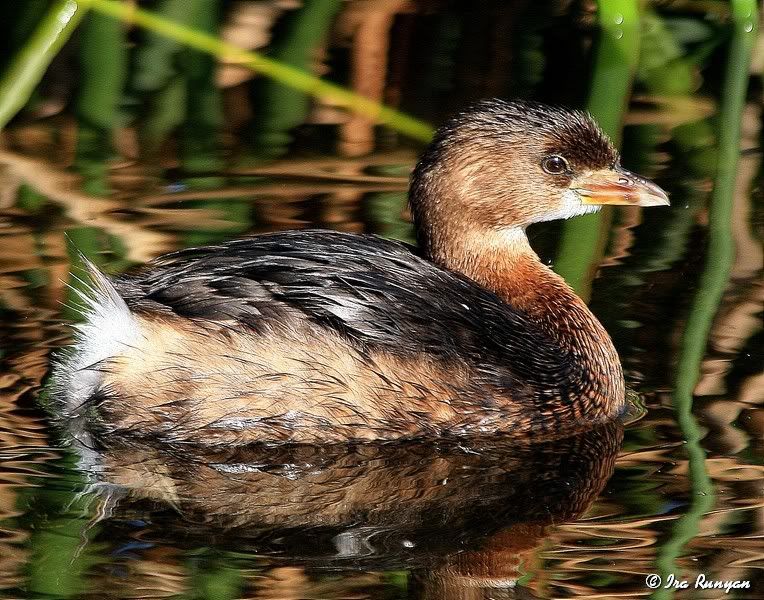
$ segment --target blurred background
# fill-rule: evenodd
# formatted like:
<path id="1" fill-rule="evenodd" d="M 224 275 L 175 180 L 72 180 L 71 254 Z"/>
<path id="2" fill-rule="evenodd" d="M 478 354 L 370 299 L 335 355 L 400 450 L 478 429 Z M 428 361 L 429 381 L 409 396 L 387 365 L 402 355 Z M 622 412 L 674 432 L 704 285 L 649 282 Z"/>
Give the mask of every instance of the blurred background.
<path id="1" fill-rule="evenodd" d="M 762 259 L 763 207 L 761 143 L 763 46 L 755 0 L 173 0 L 29 0 L 0 3 L 0 596 L 11 598 L 461 598 L 759 598 L 764 562 L 764 359 Z M 261 457 L 194 457 L 194 468 L 161 450 L 127 448 L 110 454 L 65 448 L 42 408 L 50 356 L 67 340 L 75 280 L 68 274 L 82 252 L 109 273 L 117 274 L 174 249 L 272 230 L 321 227 L 414 241 L 406 205 L 408 174 L 435 126 L 472 99 L 494 97 L 535 99 L 589 110 L 621 148 L 625 167 L 656 180 L 672 197 L 670 209 L 619 208 L 530 230 L 533 248 L 586 299 L 617 343 L 633 399 L 647 414 L 620 432 L 526 453 L 482 446 L 483 461 L 423 449 L 379 454 L 270 456 L 269 469 L 249 467 Z M 752 590 L 651 590 L 644 585 L 647 573 L 751 581 Z"/>

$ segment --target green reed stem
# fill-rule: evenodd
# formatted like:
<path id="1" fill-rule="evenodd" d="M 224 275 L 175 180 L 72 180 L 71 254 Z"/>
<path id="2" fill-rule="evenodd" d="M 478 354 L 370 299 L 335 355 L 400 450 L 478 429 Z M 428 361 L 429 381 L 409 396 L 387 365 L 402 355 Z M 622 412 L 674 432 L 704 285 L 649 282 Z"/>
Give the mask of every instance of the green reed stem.
<path id="1" fill-rule="evenodd" d="M 4 127 L 26 104 L 50 63 L 64 44 L 69 38 L 84 14 L 87 12 L 88 0 L 58 0 L 40 22 L 32 35 L 21 50 L 15 56 L 0 81 L 0 130 Z"/>
<path id="2" fill-rule="evenodd" d="M 88 0 L 92 8 L 100 12 L 150 30 L 196 49 L 239 64 L 280 82 L 296 90 L 305 92 L 317 98 L 324 98 L 345 106 L 348 110 L 358 113 L 418 140 L 429 141 L 434 131 L 430 125 L 403 113 L 362 96 L 338 85 L 324 81 L 309 73 L 266 57 L 259 53 L 245 50 L 204 33 L 167 20 L 151 12 L 123 3 L 110 0 Z"/>
<path id="3" fill-rule="evenodd" d="M 701 519 L 713 506 L 715 498 L 714 486 L 705 466 L 705 452 L 701 446 L 702 434 L 692 411 L 694 388 L 699 377 L 700 367 L 707 345 L 708 336 L 725 289 L 734 259 L 734 245 L 731 223 L 736 175 L 740 150 L 741 120 L 746 97 L 750 62 L 757 32 L 758 16 L 756 0 L 732 0 L 733 32 L 727 64 L 719 117 L 718 154 L 715 184 L 709 209 L 709 237 L 706 262 L 690 311 L 682 340 L 673 399 L 678 424 L 686 440 L 692 497 L 687 512 L 675 523 L 671 535 L 659 550 L 656 562 L 661 575 L 665 578 L 669 573 L 676 573 L 676 561 L 685 545 L 698 534 Z M 663 599 L 673 596 L 673 589 L 660 589 L 653 594 L 654 598 Z"/>
<path id="4" fill-rule="evenodd" d="M 598 14 L 601 31 L 593 71 L 593 76 L 587 108 L 616 144 L 620 143 L 622 123 L 627 106 L 632 79 L 639 59 L 640 37 L 640 10 L 638 0 L 599 0 Z M 564 222 L 554 268 L 584 300 L 588 297 L 595 268 L 600 259 L 602 214 L 590 214 Z"/>
<path id="5" fill-rule="evenodd" d="M 79 46 L 80 53 L 79 68 L 82 76 L 77 95 L 75 107 L 79 123 L 85 123 L 90 127 L 110 133 L 116 125 L 119 117 L 119 106 L 122 96 L 128 65 L 128 56 L 125 44 L 124 28 L 121 24 L 102 15 L 92 13 L 83 22 L 80 29 Z"/>
<path id="6" fill-rule="evenodd" d="M 275 80 L 271 79 L 263 82 L 257 100 L 256 113 L 258 117 L 253 128 L 255 149 L 258 154 L 276 157 L 285 153 L 292 140 L 289 132 L 297 126 L 304 122 L 310 109 L 310 99 L 306 93 L 300 94 L 289 86 Z M 307 70 L 314 59 L 317 47 L 326 39 L 335 16 L 342 7 L 342 2 L 338 0 L 305 0 L 302 7 L 285 18 L 286 23 L 281 36 L 273 40 L 270 50 L 271 56 L 281 63 L 303 71 Z"/>
<path id="7" fill-rule="evenodd" d="M 224 165 L 218 142 L 218 133 L 224 120 L 221 90 L 215 83 L 216 62 L 213 56 L 185 47 L 178 57 L 180 72 L 186 83 L 186 118 L 183 124 L 181 146 L 182 168 L 187 173 L 212 173 L 220 171 Z M 221 2 L 206 0 L 184 0 L 180 3 L 188 9 L 194 8 L 192 26 L 209 35 L 216 35 L 219 29 Z M 208 188 L 221 187 L 225 180 L 216 176 L 208 175 L 204 177 L 196 177 L 186 183 L 190 186 L 197 188 Z"/>
<path id="8" fill-rule="evenodd" d="M 83 178 L 82 186 L 85 191 L 93 195 L 108 195 L 109 189 L 107 182 L 108 172 L 107 160 L 113 156 L 112 135 L 119 118 L 119 110 L 128 68 L 128 53 L 124 37 L 124 27 L 118 22 L 103 15 L 92 13 L 81 23 L 79 35 L 79 58 L 80 84 L 76 94 L 75 111 L 78 120 L 77 135 L 77 146 L 74 165 Z"/>

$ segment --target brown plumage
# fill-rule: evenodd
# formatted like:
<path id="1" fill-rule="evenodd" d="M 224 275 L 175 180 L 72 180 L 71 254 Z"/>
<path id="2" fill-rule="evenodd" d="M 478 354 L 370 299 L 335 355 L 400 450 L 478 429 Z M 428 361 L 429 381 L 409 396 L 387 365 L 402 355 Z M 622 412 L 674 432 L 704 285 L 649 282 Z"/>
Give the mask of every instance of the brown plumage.
<path id="1" fill-rule="evenodd" d="M 73 352 L 55 370 L 56 393 L 68 418 L 79 417 L 86 430 L 148 436 L 168 441 L 210 445 L 273 441 L 312 442 L 383 439 L 498 432 L 560 434 L 611 419 L 624 407 L 624 383 L 618 356 L 605 330 L 561 278 L 542 265 L 528 243 L 524 227 L 535 222 L 584 214 L 603 204 L 666 205 L 666 195 L 654 185 L 620 168 L 617 152 L 590 118 L 580 113 L 530 103 L 493 100 L 479 103 L 444 124 L 414 171 L 410 198 L 423 258 L 402 245 L 375 237 L 310 230 L 269 234 L 210 247 L 185 250 L 159 258 L 137 274 L 110 281 L 92 268 L 93 289 Z"/>

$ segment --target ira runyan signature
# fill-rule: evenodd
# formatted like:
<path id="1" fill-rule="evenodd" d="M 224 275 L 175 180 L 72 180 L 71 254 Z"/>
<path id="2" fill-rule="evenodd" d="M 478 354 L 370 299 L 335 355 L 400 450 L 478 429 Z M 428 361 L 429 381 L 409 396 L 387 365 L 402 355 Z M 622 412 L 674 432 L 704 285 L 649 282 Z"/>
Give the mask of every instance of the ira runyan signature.
<path id="1" fill-rule="evenodd" d="M 700 573 L 694 581 L 677 577 L 675 574 L 671 573 L 666 576 L 665 583 L 663 579 L 659 574 L 649 574 L 646 578 L 646 584 L 648 588 L 653 589 L 663 588 L 666 589 L 722 589 L 726 593 L 736 589 L 751 589 L 750 581 L 746 580 L 715 580 L 707 578 L 705 574 Z"/>

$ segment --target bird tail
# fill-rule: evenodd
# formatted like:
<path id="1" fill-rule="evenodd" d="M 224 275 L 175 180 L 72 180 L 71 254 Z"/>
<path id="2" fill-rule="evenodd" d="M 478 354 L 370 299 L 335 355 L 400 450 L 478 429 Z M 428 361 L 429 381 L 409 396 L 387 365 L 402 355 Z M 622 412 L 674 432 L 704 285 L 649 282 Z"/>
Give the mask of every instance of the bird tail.
<path id="1" fill-rule="evenodd" d="M 67 418 L 87 408 L 89 400 L 97 395 L 104 382 L 105 364 L 135 344 L 141 334 L 138 321 L 125 302 L 114 283 L 89 260 L 81 255 L 85 278 L 71 273 L 75 283 L 68 285 L 79 300 L 75 308 L 82 317 L 81 321 L 73 325 L 74 342 L 67 352 L 55 360 L 52 374 L 53 396 Z"/>

